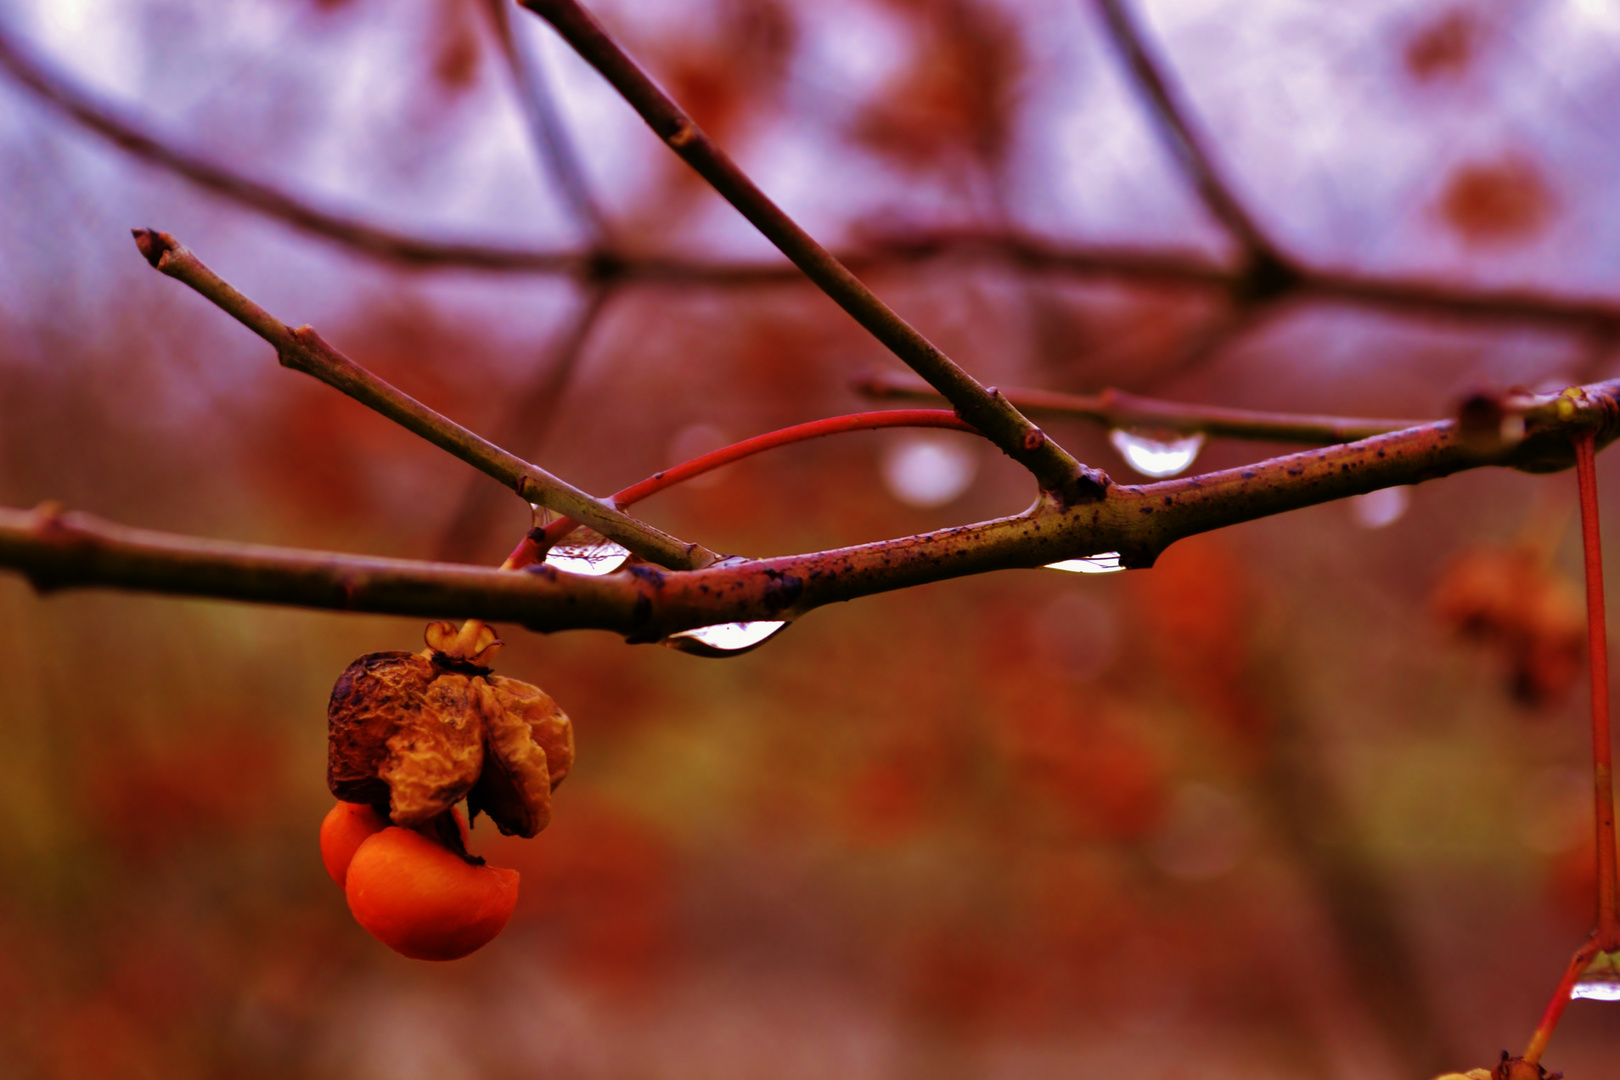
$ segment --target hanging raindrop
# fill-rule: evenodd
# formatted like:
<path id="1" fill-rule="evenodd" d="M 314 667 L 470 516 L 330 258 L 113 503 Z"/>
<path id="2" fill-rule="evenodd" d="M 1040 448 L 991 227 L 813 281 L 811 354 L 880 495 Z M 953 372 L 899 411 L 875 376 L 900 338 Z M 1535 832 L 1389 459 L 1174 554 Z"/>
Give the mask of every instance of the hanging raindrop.
<path id="1" fill-rule="evenodd" d="M 1347 499 L 1352 516 L 1356 523 L 1365 529 L 1380 529 L 1398 521 L 1407 511 L 1411 502 L 1411 489 L 1408 485 L 1381 489 Z"/>
<path id="2" fill-rule="evenodd" d="M 1577 980 L 1570 992 L 1571 998 L 1607 1001 L 1620 1001 L 1620 953 L 1610 952 L 1598 954 Z"/>
<path id="3" fill-rule="evenodd" d="M 1172 477 L 1186 470 L 1195 460 L 1205 441 L 1204 434 L 1196 432 L 1185 436 L 1170 435 L 1166 438 L 1152 437 L 1163 433 L 1146 433 L 1136 430 L 1114 429 L 1109 432 L 1110 441 L 1134 470 L 1143 475 L 1155 478 Z"/>
<path id="4" fill-rule="evenodd" d="M 1118 572 L 1125 569 L 1121 563 L 1121 555 L 1117 552 L 1103 552 L 1081 558 L 1060 561 L 1052 564 L 1047 564 L 1045 568 L 1069 572 L 1093 574 Z"/>
<path id="5" fill-rule="evenodd" d="M 718 658 L 740 655 L 761 645 L 781 631 L 787 624 L 783 621 L 755 621 L 716 624 L 679 632 L 668 637 L 663 643 L 671 648 L 694 655 Z"/>
<path id="6" fill-rule="evenodd" d="M 591 576 L 605 575 L 618 569 L 631 555 L 626 548 L 587 528 L 580 528 L 546 553 L 545 564 L 567 572 Z"/>

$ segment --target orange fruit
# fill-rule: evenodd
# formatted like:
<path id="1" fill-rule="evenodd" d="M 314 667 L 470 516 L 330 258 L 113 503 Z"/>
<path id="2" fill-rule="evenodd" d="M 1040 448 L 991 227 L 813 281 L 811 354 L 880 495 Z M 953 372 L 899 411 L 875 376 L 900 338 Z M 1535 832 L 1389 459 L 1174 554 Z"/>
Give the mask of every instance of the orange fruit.
<path id="1" fill-rule="evenodd" d="M 517 870 L 473 864 L 412 829 L 390 826 L 365 839 L 354 853 L 347 870 L 345 890 L 351 912 L 363 928 L 392 949 L 416 960 L 453 960 L 467 955 L 488 943 L 505 927 L 517 903 L 519 876 Z"/>

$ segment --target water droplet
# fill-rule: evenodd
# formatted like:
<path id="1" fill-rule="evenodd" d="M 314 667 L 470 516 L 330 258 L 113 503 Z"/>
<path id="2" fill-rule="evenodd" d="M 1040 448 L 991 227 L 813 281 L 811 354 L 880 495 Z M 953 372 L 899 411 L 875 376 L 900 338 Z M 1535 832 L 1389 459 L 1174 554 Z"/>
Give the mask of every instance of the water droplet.
<path id="1" fill-rule="evenodd" d="M 897 441 L 889 447 L 883 458 L 882 471 L 886 485 L 899 501 L 913 507 L 928 508 L 946 505 L 962 495 L 971 485 L 977 473 L 978 458 L 971 443 L 964 439 L 931 435 L 911 435 Z"/>
<path id="2" fill-rule="evenodd" d="M 1388 526 L 1403 517 L 1411 503 L 1411 488 L 1407 486 L 1397 486 L 1370 492 L 1347 500 L 1353 518 L 1357 524 L 1366 529 L 1378 529 Z"/>
<path id="3" fill-rule="evenodd" d="M 1045 568 L 1069 572 L 1092 574 L 1117 572 L 1125 569 L 1121 563 L 1121 555 L 1117 552 L 1104 552 L 1084 557 L 1047 564 Z"/>
<path id="4" fill-rule="evenodd" d="M 1577 980 L 1571 991 L 1571 998 L 1607 1001 L 1620 1001 L 1620 953 L 1599 953 Z"/>
<path id="5" fill-rule="evenodd" d="M 557 569 L 572 573 L 593 576 L 605 575 L 618 569 L 630 555 L 629 551 L 622 546 L 587 528 L 579 528 L 547 553 L 544 563 Z"/>
<path id="6" fill-rule="evenodd" d="M 1171 435 L 1160 437 L 1134 430 L 1114 429 L 1109 432 L 1110 441 L 1134 470 L 1143 475 L 1155 478 L 1167 478 L 1183 472 L 1194 462 L 1205 441 L 1203 433 L 1193 433 L 1185 436 Z"/>
<path id="7" fill-rule="evenodd" d="M 740 655 L 761 645 L 781 631 L 787 624 L 783 621 L 755 621 L 715 624 L 673 634 L 663 642 L 667 646 L 689 654 L 711 657 L 726 657 Z"/>

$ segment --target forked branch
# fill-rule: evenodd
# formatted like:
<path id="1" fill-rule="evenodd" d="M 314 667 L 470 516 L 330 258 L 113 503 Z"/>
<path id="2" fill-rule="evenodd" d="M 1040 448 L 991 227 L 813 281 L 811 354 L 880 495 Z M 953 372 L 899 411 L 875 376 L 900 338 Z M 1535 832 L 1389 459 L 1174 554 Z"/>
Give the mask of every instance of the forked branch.
<path id="1" fill-rule="evenodd" d="M 514 571 L 213 542 L 120 527 L 53 509 L 0 511 L 0 564 L 23 572 L 42 589 L 96 585 L 334 609 L 516 622 L 539 631 L 591 628 L 613 631 L 633 641 L 659 640 L 676 631 L 720 622 L 791 619 L 824 605 L 941 580 L 1004 569 L 1029 568 L 1114 551 L 1125 567 L 1150 567 L 1159 552 L 1179 538 L 1286 511 L 1488 465 L 1544 471 L 1572 465 L 1572 437 L 1590 431 L 1597 447 L 1607 445 L 1620 430 L 1619 380 L 1512 404 L 1524 435 L 1510 441 L 1452 420 L 1429 424 L 1348 444 L 1298 453 L 1239 468 L 1141 486 L 1112 485 L 1098 501 L 1065 507 L 1043 500 L 1021 515 L 876 543 L 761 560 L 729 560 L 692 571 L 662 571 L 639 564 L 599 577 L 577 576 L 545 565 Z"/>
<path id="2" fill-rule="evenodd" d="M 624 97 L 654 132 L 845 311 L 941 393 L 964 419 L 1035 475 L 1042 488 L 1068 501 L 1082 501 L 1098 497 L 1108 482 L 1106 476 L 1079 463 L 999 395 L 982 386 L 872 292 L 855 275 L 781 209 L 653 81 L 575 0 L 525 0 L 525 6 L 543 18 Z"/>
<path id="3" fill-rule="evenodd" d="M 1218 168 L 1176 87 L 1136 26 L 1127 0 L 1097 0 L 1111 37 L 1155 119 L 1162 136 L 1208 210 L 1244 249 L 1246 282 L 1251 293 L 1271 296 L 1298 283 L 1302 276 L 1248 212 Z"/>
<path id="4" fill-rule="evenodd" d="M 685 543 L 631 517 L 499 447 L 418 402 L 331 347 L 310 327 L 290 328 L 221 278 L 168 234 L 139 228 L 133 232 L 138 246 L 152 267 L 186 284 L 271 344 L 281 365 L 315 377 L 498 480 L 528 502 L 576 518 L 654 563 L 684 569 L 705 565 L 715 557 L 699 545 Z"/>

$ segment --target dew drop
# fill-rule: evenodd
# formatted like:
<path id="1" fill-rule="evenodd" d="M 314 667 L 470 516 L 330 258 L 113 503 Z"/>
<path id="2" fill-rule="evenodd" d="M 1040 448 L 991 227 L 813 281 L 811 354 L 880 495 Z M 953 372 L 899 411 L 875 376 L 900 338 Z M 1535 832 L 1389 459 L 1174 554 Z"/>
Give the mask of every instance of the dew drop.
<path id="1" fill-rule="evenodd" d="M 977 473 L 978 457 L 965 440 L 925 435 L 913 435 L 895 442 L 883 456 L 882 471 L 885 482 L 891 492 L 899 501 L 913 507 L 930 508 L 946 505 L 962 495 L 971 485 Z"/>
<path id="2" fill-rule="evenodd" d="M 785 621 L 754 621 L 715 624 L 672 634 L 662 643 L 672 648 L 694 655 L 710 657 L 726 657 L 740 655 L 761 645 L 778 633 L 787 625 Z"/>
<path id="3" fill-rule="evenodd" d="M 1580 976 L 1571 990 L 1570 998 L 1606 1001 L 1620 1001 L 1620 953 L 1600 953 Z"/>
<path id="4" fill-rule="evenodd" d="M 629 557 L 629 550 L 589 529 L 580 528 L 546 553 L 545 564 L 570 573 L 592 576 L 605 575 L 618 569 Z"/>
<path id="5" fill-rule="evenodd" d="M 1378 490 L 1354 497 L 1348 500 L 1352 517 L 1359 526 L 1368 529 L 1380 529 L 1392 524 L 1405 515 L 1411 504 L 1410 486 L 1398 486 Z"/>
<path id="6" fill-rule="evenodd" d="M 1047 564 L 1045 568 L 1069 572 L 1092 574 L 1117 572 L 1125 569 L 1121 563 L 1121 555 L 1117 552 L 1104 552 L 1084 557 Z"/>
<path id="7" fill-rule="evenodd" d="M 1135 430 L 1114 429 L 1109 432 L 1110 441 L 1135 471 L 1148 477 L 1165 478 L 1177 475 L 1187 469 L 1195 460 L 1205 441 L 1203 433 L 1156 438 Z"/>

